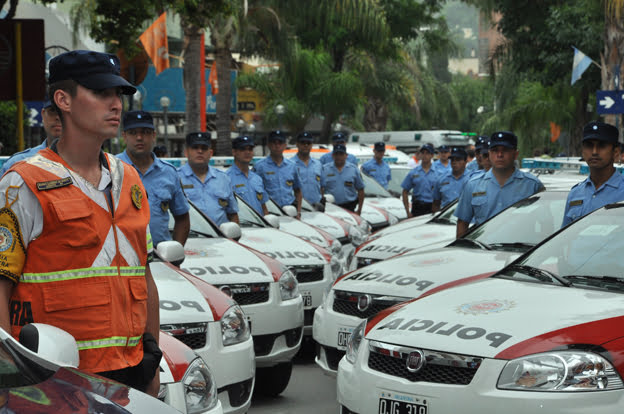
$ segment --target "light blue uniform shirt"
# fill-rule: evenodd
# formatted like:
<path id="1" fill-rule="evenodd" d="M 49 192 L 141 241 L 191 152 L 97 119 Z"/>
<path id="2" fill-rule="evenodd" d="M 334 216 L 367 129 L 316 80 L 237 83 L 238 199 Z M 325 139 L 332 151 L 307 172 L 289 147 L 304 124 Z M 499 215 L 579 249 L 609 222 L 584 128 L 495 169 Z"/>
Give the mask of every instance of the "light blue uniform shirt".
<path id="1" fill-rule="evenodd" d="M 333 163 L 324 165 L 321 180 L 321 186 L 325 192 L 333 195 L 335 199 L 335 204 L 339 205 L 355 201 L 358 195 L 358 190 L 363 189 L 364 185 L 360 172 L 355 164 L 346 162 L 340 172 Z"/>
<path id="2" fill-rule="evenodd" d="M 322 165 L 328 164 L 333 162 L 332 152 L 328 152 L 321 156 L 320 161 Z M 358 160 L 355 156 L 351 154 L 347 154 L 347 157 L 346 162 L 355 164 L 356 165 L 358 164 Z"/>
<path id="3" fill-rule="evenodd" d="M 174 216 L 186 214 L 190 207 L 182 189 L 178 175 L 175 167 L 161 160 L 152 153 L 154 161 L 144 174 L 133 164 L 126 151 L 116 155 L 118 158 L 135 168 L 139 175 L 146 190 L 150 209 L 150 231 L 155 248 L 159 242 L 172 239 L 168 228 L 169 218 L 169 209 Z"/>
<path id="4" fill-rule="evenodd" d="M 404 179 L 401 185 L 403 189 L 408 191 L 412 190 L 412 201 L 419 201 L 425 203 L 431 203 L 433 200 L 433 191 L 436 182 L 439 176 L 432 166 L 427 173 L 420 164 L 410 171 Z"/>
<path id="5" fill-rule="evenodd" d="M 321 198 L 320 188 L 321 186 L 322 165 L 320 161 L 312 158 L 310 158 L 307 167 L 305 163 L 296 155 L 289 159 L 295 163 L 297 172 L 301 187 L 302 197 L 310 203 L 316 203 L 320 202 Z"/>
<path id="6" fill-rule="evenodd" d="M 467 172 L 471 172 L 475 170 L 479 169 L 478 164 L 475 157 L 475 159 L 474 159 L 468 163 L 467 164 L 465 169 Z"/>
<path id="7" fill-rule="evenodd" d="M 593 182 L 588 178 L 572 187 L 567 198 L 562 227 L 603 206 L 612 203 L 624 200 L 624 176 L 616 170 L 612 176 L 603 185 L 596 189 Z"/>
<path id="8" fill-rule="evenodd" d="M 441 200 L 440 207 L 443 207 L 450 203 L 459 197 L 465 184 L 469 179 L 469 173 L 465 171 L 458 179 L 452 173 L 452 172 L 442 176 L 436 182 L 434 189 L 433 200 Z"/>
<path id="9" fill-rule="evenodd" d="M 447 167 L 443 165 L 440 160 L 436 160 L 432 163 L 432 167 L 436 172 L 439 176 L 445 175 L 447 173 L 452 171 L 451 162 L 450 158 L 448 161 Z"/>
<path id="10" fill-rule="evenodd" d="M 0 170 L 0 177 L 15 163 L 31 157 L 33 156 L 40 150 L 47 148 L 47 138 L 39 145 L 22 151 L 15 154 L 5 161 Z"/>
<path id="11" fill-rule="evenodd" d="M 263 215 L 262 205 L 263 205 L 267 202 L 269 198 L 264 188 L 263 182 L 259 175 L 250 170 L 249 169 L 247 177 L 235 163 L 234 164 L 226 170 L 226 173 L 230 179 L 233 191 L 251 206 L 257 212 L 261 215 Z"/>
<path id="12" fill-rule="evenodd" d="M 493 174 L 492 170 L 471 179 L 465 184 L 464 189 L 459 198 L 458 204 L 454 215 L 463 221 L 469 223 L 473 221 L 476 225 L 480 224 L 516 202 L 530 196 L 543 189 L 543 185 L 539 179 L 531 174 L 523 172 L 516 168 L 514 172 L 501 189 Z"/>
<path id="13" fill-rule="evenodd" d="M 363 164 L 361 168 L 364 173 L 370 176 L 386 189 L 388 188 L 388 184 L 391 178 L 391 171 L 389 166 L 386 162 L 382 160 L 380 164 L 373 158 Z"/>
<path id="14" fill-rule="evenodd" d="M 301 187 L 296 170 L 295 163 L 288 159 L 284 158 L 279 166 L 273 161 L 270 155 L 257 162 L 254 166 L 253 171 L 257 173 L 263 180 L 264 187 L 269 196 L 281 207 L 287 205 L 293 205 L 295 201 L 294 190 Z"/>
<path id="15" fill-rule="evenodd" d="M 203 183 L 194 173 L 188 163 L 177 170 L 184 191 L 189 200 L 193 202 L 204 214 L 210 218 L 218 225 L 229 221 L 226 214 L 233 214 L 238 212 L 238 206 L 232 190 L 230 179 L 225 173 L 209 166 L 205 181 Z"/>
<path id="16" fill-rule="evenodd" d="M 469 180 L 477 176 L 479 176 L 485 173 L 486 171 L 482 169 L 475 169 L 475 170 L 468 172 L 469 178 Z"/>

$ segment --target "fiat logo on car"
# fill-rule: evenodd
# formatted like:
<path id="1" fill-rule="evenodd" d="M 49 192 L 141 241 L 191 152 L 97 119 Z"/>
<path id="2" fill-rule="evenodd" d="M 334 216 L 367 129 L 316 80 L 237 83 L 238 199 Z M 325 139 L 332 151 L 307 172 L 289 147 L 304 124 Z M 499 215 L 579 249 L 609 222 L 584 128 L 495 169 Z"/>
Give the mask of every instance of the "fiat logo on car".
<path id="1" fill-rule="evenodd" d="M 410 352 L 408 356 L 407 355 L 406 366 L 407 370 L 411 373 L 415 373 L 422 369 L 426 362 L 425 356 L 422 350 L 417 350 Z"/>
<path id="2" fill-rule="evenodd" d="M 362 312 L 367 310 L 371 304 L 372 303 L 372 299 L 371 295 L 362 295 L 358 297 L 358 302 L 357 306 L 358 310 Z"/>

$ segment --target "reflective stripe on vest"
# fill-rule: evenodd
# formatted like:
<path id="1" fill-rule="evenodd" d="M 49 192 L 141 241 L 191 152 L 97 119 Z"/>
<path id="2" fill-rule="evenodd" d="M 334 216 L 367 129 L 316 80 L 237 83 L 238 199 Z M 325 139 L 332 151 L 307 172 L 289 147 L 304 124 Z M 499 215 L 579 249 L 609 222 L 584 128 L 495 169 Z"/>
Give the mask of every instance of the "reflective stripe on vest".
<path id="1" fill-rule="evenodd" d="M 145 276 L 145 267 L 141 266 L 136 267 L 106 267 L 92 268 L 74 269 L 66 271 L 61 271 L 46 273 L 24 273 L 20 279 L 20 283 L 39 283 L 54 282 L 95 277 L 116 276 L 127 276 L 134 277 L 138 276 L 143 277 Z"/>
<path id="2" fill-rule="evenodd" d="M 93 349 L 111 347 L 127 347 L 125 346 L 133 347 L 138 345 L 142 337 L 141 336 L 131 337 L 114 336 L 114 337 L 105 338 L 97 340 L 76 341 L 79 350 Z"/>

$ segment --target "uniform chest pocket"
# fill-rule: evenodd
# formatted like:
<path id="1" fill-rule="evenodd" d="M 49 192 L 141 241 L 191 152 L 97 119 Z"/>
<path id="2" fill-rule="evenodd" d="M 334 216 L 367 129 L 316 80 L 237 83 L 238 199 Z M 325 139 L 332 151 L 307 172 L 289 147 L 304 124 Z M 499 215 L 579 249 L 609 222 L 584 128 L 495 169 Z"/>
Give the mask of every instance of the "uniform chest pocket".
<path id="1" fill-rule="evenodd" d="M 581 217 L 583 214 L 583 204 L 581 203 L 579 204 L 572 202 L 575 205 L 570 205 L 567 212 L 566 212 L 565 216 L 572 221 L 574 221 Z"/>
<path id="2" fill-rule="evenodd" d="M 478 218 L 482 218 L 486 216 L 487 212 L 487 199 L 485 196 L 481 195 L 482 196 L 477 196 L 472 198 L 471 203 L 473 209 L 474 215 L 473 213 L 474 217 Z"/>
<path id="3" fill-rule="evenodd" d="M 151 211 L 156 211 L 153 209 L 161 209 L 164 214 L 169 210 L 171 198 L 171 193 L 166 189 L 162 188 L 158 188 L 149 193 L 148 194 L 148 198 L 149 204 L 153 207 Z"/>
<path id="4" fill-rule="evenodd" d="M 101 244 L 101 239 L 97 231 L 98 226 L 95 219 L 93 209 L 90 203 L 84 199 L 70 199 L 66 200 L 60 200 L 52 202 L 52 208 L 58 220 L 58 228 L 52 230 L 60 232 L 59 235 L 66 234 L 66 237 L 61 237 L 64 245 L 74 248 L 78 248 L 93 247 Z"/>

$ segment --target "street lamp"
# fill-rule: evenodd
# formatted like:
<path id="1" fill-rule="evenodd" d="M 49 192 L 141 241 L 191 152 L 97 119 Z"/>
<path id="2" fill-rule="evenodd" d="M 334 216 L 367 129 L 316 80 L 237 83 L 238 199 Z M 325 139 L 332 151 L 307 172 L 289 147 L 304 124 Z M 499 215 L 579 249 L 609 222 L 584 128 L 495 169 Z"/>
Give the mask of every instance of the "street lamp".
<path id="1" fill-rule="evenodd" d="M 339 122 L 336 122 L 335 126 L 334 124 L 334 131 L 337 132 L 341 131 L 342 130 L 342 126 Z"/>
<path id="2" fill-rule="evenodd" d="M 279 128 L 281 131 L 282 127 L 282 118 L 285 113 L 286 108 L 285 107 L 285 106 L 281 104 L 277 104 L 275 108 L 275 112 L 278 116 L 278 122 Z"/>
<path id="3" fill-rule="evenodd" d="M 170 105 L 170 99 L 166 96 L 162 96 L 160 99 L 160 106 L 162 107 L 163 111 L 165 128 L 164 129 L 164 143 L 168 153 L 170 151 L 168 143 L 168 108 Z"/>
<path id="4" fill-rule="evenodd" d="M 247 127 L 247 131 L 251 136 L 255 143 L 255 135 L 256 127 L 254 123 L 250 123 Z M 263 156 L 264 154 L 264 145 L 263 147 Z"/>
<path id="5" fill-rule="evenodd" d="M 131 99 L 132 99 L 134 106 L 133 104 L 133 108 L 137 108 L 135 109 L 140 110 L 142 109 L 142 96 L 141 92 L 137 89 L 137 90 Z"/>
<path id="6" fill-rule="evenodd" d="M 244 120 L 241 118 L 239 118 L 236 123 L 236 127 L 238 132 L 239 137 L 241 134 L 242 129 L 244 128 L 246 124 Z"/>

